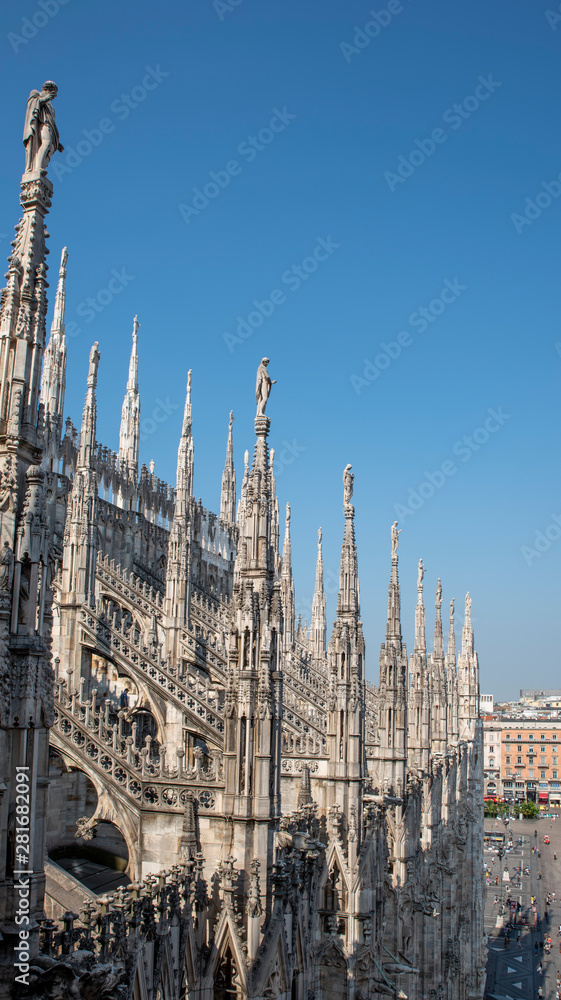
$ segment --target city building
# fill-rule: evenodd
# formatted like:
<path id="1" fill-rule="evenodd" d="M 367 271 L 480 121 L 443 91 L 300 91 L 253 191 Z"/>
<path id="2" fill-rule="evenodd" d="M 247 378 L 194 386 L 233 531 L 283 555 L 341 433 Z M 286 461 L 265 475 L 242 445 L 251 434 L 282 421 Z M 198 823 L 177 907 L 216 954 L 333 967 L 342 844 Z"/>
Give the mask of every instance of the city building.
<path id="1" fill-rule="evenodd" d="M 494 699 L 492 694 L 480 694 L 479 705 L 479 709 L 481 717 L 493 713 Z"/>
<path id="2" fill-rule="evenodd" d="M 482 1000 L 485 980 L 483 913 L 483 729 L 479 714 L 479 672 L 468 593 L 458 653 L 452 600 L 447 645 L 443 634 L 441 582 L 436 583 L 433 649 L 427 649 L 423 560 L 419 560 L 413 653 L 409 657 L 402 633 L 397 522 L 391 528 L 387 625 L 379 661 L 379 687 L 366 683 L 351 466 L 344 468 L 339 592 L 335 622 L 328 636 L 323 578 L 323 537 L 319 531 L 311 627 L 296 619 L 291 559 L 291 508 L 287 506 L 282 540 L 267 403 L 272 384 L 264 357 L 257 372 L 255 425 L 242 429 L 249 447 L 239 493 L 233 459 L 233 422 L 230 414 L 219 512 L 208 511 L 194 495 L 195 455 L 191 371 L 187 387 L 175 482 L 166 484 L 140 463 L 139 323 L 134 319 L 117 453 L 97 440 L 98 370 L 102 384 L 99 343 L 92 345 L 80 430 L 65 416 L 67 251 L 63 249 L 48 344 L 46 340 L 46 218 L 54 191 L 44 169 L 59 144 L 51 102 L 57 89 L 50 81 L 29 97 L 25 137 L 27 166 L 21 182 L 22 219 L 19 223 L 0 311 L 0 839 L 0 998 L 10 997 L 15 968 L 28 998 L 65 997 L 112 1000 L 258 1000 L 362 1000 L 380 994 L 402 1000 Z M 119 887 L 104 894 L 88 891 L 64 864 L 78 853 L 83 868 L 104 856 Z"/>
<path id="3" fill-rule="evenodd" d="M 484 798 L 493 799 L 503 796 L 501 773 L 501 724 L 499 720 L 492 719 L 487 716 L 483 719 L 484 731 Z"/>
<path id="4" fill-rule="evenodd" d="M 540 718 L 536 713 L 534 718 L 487 717 L 483 720 L 484 730 L 484 780 L 485 798 L 496 798 L 511 802 L 534 801 L 544 808 L 561 806 L 561 766 L 558 748 L 561 744 L 561 721 L 552 720 L 547 716 Z"/>

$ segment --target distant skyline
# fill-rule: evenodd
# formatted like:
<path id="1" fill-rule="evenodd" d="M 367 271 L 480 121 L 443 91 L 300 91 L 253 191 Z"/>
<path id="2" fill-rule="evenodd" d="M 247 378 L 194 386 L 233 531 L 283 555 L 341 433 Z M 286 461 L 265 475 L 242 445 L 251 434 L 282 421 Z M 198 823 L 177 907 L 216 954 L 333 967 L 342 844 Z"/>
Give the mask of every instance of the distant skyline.
<path id="1" fill-rule="evenodd" d="M 318 530 L 322 526 L 329 626 L 334 617 L 343 526 L 342 471 L 352 462 L 367 678 L 377 684 L 379 647 L 384 637 L 390 562 L 390 524 L 399 519 L 403 632 L 411 653 L 418 559 L 424 559 L 428 644 L 432 645 L 436 580 L 442 578 L 444 630 L 450 599 L 456 600 L 456 640 L 460 644 L 465 593 L 470 592 L 482 692 L 515 699 L 521 687 L 554 688 L 560 665 L 561 488 L 559 434 L 561 371 L 561 229 L 560 28 L 553 5 L 502 0 L 478 8 L 466 0 L 392 0 L 371 7 L 355 0 L 259 5 L 253 0 L 199 0 L 189 7 L 174 0 L 94 5 L 23 0 L 4 15 L 4 153 L 0 166 L 0 254 L 9 255 L 24 159 L 21 137 L 28 93 L 50 78 L 60 87 L 54 106 L 64 150 L 52 159 L 53 205 L 48 219 L 50 323 L 61 247 L 68 246 L 66 414 L 80 427 L 90 346 L 100 342 L 98 440 L 116 449 L 135 313 L 139 315 L 139 373 L 142 408 L 141 459 L 173 485 L 188 369 L 192 369 L 196 496 L 217 511 L 231 408 L 239 495 L 245 450 L 253 451 L 254 382 L 260 357 L 268 355 L 275 384 L 269 404 L 280 510 L 290 501 L 297 610 L 310 614 Z"/>

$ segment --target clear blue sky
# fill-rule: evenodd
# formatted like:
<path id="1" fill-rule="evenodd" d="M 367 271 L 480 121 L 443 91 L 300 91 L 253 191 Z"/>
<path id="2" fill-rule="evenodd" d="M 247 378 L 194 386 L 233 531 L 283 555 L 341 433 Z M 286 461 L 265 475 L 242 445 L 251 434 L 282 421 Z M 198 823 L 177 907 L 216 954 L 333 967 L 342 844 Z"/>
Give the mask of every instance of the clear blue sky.
<path id="1" fill-rule="evenodd" d="M 362 612 L 367 642 L 367 675 L 376 681 L 386 613 L 390 523 L 399 517 L 404 633 L 411 646 L 417 560 L 424 558 L 429 636 L 437 576 L 443 579 L 444 612 L 454 595 L 461 627 L 464 593 L 471 590 L 482 690 L 509 697 L 522 686 L 559 686 L 561 530 L 551 516 L 561 514 L 559 459 L 561 196 L 523 218 L 526 203 L 561 173 L 561 25 L 546 16 L 548 0 L 412 0 L 372 5 L 354 0 L 216 3 L 211 0 L 97 3 L 19 0 L 3 16 L 3 155 L 1 159 L 0 250 L 5 256 L 18 214 L 18 185 L 24 162 L 21 138 L 27 93 L 50 78 L 60 86 L 55 108 L 65 151 L 50 163 L 55 192 L 50 219 L 51 300 L 61 246 L 69 245 L 67 320 L 76 336 L 69 337 L 67 412 L 79 425 L 91 342 L 100 343 L 98 438 L 116 448 L 134 313 L 140 318 L 140 376 L 145 434 L 140 457 L 173 482 L 187 370 L 192 367 L 197 494 L 211 510 L 218 507 L 229 410 L 233 407 L 238 483 L 246 447 L 252 450 L 255 370 L 264 354 L 277 384 L 269 405 L 272 444 L 287 460 L 278 479 L 279 502 L 291 501 L 297 604 L 310 610 L 318 525 L 322 525 L 331 621 L 342 533 L 342 469 L 353 463 Z M 443 482 L 415 513 L 396 512 L 444 462 Z M 270 314 L 248 337 L 226 343 L 256 301 Z M 113 269 L 126 275 L 126 286 L 92 318 L 87 297 L 104 301 Z M 540 555 L 524 554 L 547 529 Z M 207 188 L 212 172 L 225 189 Z M 380 358 L 383 342 L 395 356 Z M 424 323 L 419 307 L 433 309 Z"/>

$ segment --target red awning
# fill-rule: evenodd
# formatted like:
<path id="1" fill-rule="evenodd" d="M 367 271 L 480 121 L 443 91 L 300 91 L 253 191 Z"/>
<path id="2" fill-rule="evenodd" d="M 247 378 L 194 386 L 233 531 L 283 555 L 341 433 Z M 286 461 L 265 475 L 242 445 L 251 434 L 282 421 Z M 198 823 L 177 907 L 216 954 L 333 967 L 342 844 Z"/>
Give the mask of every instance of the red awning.
<path id="1" fill-rule="evenodd" d="M 548 802 L 549 798 L 549 794 L 547 793 L 539 792 L 538 794 L 538 798 L 540 802 Z"/>

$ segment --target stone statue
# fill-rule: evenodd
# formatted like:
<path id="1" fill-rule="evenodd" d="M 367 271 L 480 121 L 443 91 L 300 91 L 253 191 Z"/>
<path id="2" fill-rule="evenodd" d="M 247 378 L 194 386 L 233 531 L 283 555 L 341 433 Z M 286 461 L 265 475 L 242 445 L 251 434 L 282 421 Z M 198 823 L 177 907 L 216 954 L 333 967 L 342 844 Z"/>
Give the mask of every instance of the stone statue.
<path id="1" fill-rule="evenodd" d="M 417 590 L 421 590 L 424 576 L 424 570 L 423 561 L 421 557 L 418 563 L 418 569 Z"/>
<path id="2" fill-rule="evenodd" d="M 344 494 L 344 504 L 345 508 L 350 503 L 353 493 L 354 474 L 351 473 L 352 464 L 347 464 L 343 472 Z"/>
<path id="3" fill-rule="evenodd" d="M 0 560 L 0 591 L 5 592 L 9 591 L 12 583 L 13 575 L 14 555 L 8 541 L 4 541 L 2 556 Z"/>
<path id="4" fill-rule="evenodd" d="M 88 381 L 93 378 L 97 378 L 97 374 L 100 357 L 100 353 L 98 349 L 99 345 L 96 341 L 92 346 L 90 353 L 89 360 Z"/>
<path id="5" fill-rule="evenodd" d="M 257 371 L 256 390 L 257 416 L 264 416 L 267 402 L 269 397 L 272 385 L 276 384 L 276 380 L 271 380 L 267 367 L 269 364 L 269 359 L 265 357 L 262 360 Z"/>
<path id="6" fill-rule="evenodd" d="M 441 607 L 442 603 L 442 586 L 441 581 L 442 580 L 438 579 L 437 584 L 436 598 L 435 605 L 436 609 L 440 612 Z"/>
<path id="7" fill-rule="evenodd" d="M 58 89 L 55 83 L 47 80 L 43 85 L 41 92 L 32 90 L 28 99 L 23 137 L 23 141 L 26 152 L 26 160 L 25 173 L 39 171 L 44 174 L 49 161 L 55 151 L 62 152 L 64 147 L 60 144 L 59 135 L 55 119 L 55 113 L 51 102 L 57 95 Z"/>
<path id="8" fill-rule="evenodd" d="M 392 553 L 392 557 L 397 554 L 398 547 L 399 543 L 399 532 L 400 534 L 402 529 L 397 530 L 398 521 L 395 521 L 392 526 L 391 531 Z"/>

